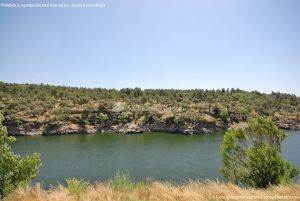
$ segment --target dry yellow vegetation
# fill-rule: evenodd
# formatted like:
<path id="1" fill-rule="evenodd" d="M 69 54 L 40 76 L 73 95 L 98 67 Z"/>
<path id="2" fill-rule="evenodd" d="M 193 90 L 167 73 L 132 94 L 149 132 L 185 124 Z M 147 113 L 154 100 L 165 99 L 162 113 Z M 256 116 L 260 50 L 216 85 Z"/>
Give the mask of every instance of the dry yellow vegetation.
<path id="1" fill-rule="evenodd" d="M 265 189 L 242 188 L 232 184 L 209 181 L 204 183 L 192 181 L 179 185 L 154 181 L 146 185 L 135 185 L 130 188 L 121 190 L 114 189 L 110 183 L 98 183 L 88 186 L 86 190 L 81 193 L 80 197 L 70 194 L 66 187 L 60 186 L 47 190 L 41 188 L 40 184 L 30 187 L 25 187 L 17 189 L 4 200 L 9 201 L 76 201 L 80 200 L 87 201 L 94 201 L 98 200 L 105 201 L 136 201 L 140 200 L 167 201 L 196 201 L 241 200 L 286 200 L 291 201 L 296 200 L 300 200 L 300 184 L 290 184 L 275 186 Z"/>

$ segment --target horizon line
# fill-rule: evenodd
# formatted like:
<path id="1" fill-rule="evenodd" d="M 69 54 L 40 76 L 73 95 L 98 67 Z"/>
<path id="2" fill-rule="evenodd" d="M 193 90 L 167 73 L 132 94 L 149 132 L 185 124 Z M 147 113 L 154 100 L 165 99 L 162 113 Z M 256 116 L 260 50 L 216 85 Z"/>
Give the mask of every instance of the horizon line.
<path id="1" fill-rule="evenodd" d="M 295 96 L 298 98 L 300 98 L 300 96 L 297 95 L 293 93 L 282 92 L 278 91 L 273 91 L 273 89 L 270 93 L 261 91 L 256 89 L 252 90 L 245 90 L 237 87 L 237 88 L 232 87 L 232 88 L 217 88 L 212 89 L 204 88 L 144 88 L 137 86 L 133 87 L 115 88 L 98 87 L 80 86 L 75 86 L 60 84 L 37 83 L 21 82 L 5 82 L 0 80 L 0 83 L 9 84 L 29 85 L 45 86 L 60 87 L 73 88 L 82 89 L 80 88 L 89 89 L 98 89 L 115 90 L 119 91 L 123 89 L 133 89 L 138 88 L 142 90 L 142 91 L 147 90 L 180 90 L 184 91 L 193 90 L 201 90 L 216 91 L 225 89 L 226 91 L 229 90 L 229 91 L 233 89 L 235 90 L 239 90 L 243 92 L 249 93 L 258 92 L 262 94 L 270 95 L 273 93 L 277 93 Z"/>

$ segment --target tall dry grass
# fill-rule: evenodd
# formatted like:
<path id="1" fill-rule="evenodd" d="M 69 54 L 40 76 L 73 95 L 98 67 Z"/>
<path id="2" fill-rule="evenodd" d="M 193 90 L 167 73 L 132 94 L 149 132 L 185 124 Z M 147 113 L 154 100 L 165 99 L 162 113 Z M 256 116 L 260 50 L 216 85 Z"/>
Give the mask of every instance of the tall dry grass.
<path id="1" fill-rule="evenodd" d="M 238 200 L 283 200 L 287 201 L 300 200 L 300 184 L 293 184 L 276 186 L 265 189 L 255 189 L 249 188 L 245 189 L 232 184 L 209 181 L 204 183 L 192 181 L 179 185 L 154 181 L 146 184 L 137 184 L 133 185 L 129 188 L 119 189 L 114 188 L 109 182 L 103 183 L 98 182 L 94 185 L 88 186 L 82 193 L 80 197 L 70 194 L 67 187 L 58 186 L 48 190 L 44 190 L 39 184 L 32 186 L 20 188 L 11 193 L 5 200 L 8 201 L 76 201 L 80 200 L 85 201 L 136 201 L 140 200 L 167 201 L 205 201 Z"/>

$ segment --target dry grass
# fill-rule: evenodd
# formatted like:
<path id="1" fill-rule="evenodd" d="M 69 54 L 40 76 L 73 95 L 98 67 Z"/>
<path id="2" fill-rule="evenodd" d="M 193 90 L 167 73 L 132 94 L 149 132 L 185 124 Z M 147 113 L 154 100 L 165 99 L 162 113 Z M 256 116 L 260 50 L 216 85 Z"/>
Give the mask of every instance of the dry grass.
<path id="1" fill-rule="evenodd" d="M 197 201 L 232 200 L 286 200 L 290 201 L 295 200 L 300 200 L 300 184 L 295 184 L 275 186 L 265 190 L 261 189 L 251 189 L 253 188 L 244 189 L 236 185 L 214 182 L 210 181 L 205 183 L 201 183 L 196 181 L 191 181 L 180 185 L 176 185 L 169 183 L 164 183 L 155 181 L 148 184 L 141 184 L 143 185 L 136 184 L 122 191 L 114 189 L 110 183 L 97 183 L 88 187 L 81 195 L 79 198 L 68 193 L 68 189 L 66 187 L 60 186 L 47 190 L 42 189 L 39 184 L 33 187 L 20 188 L 14 191 L 11 195 L 6 198 L 6 201 L 76 201 L 80 200 L 85 201 L 124 201 L 122 200 L 131 201 L 145 200 L 162 201 L 187 201 Z"/>

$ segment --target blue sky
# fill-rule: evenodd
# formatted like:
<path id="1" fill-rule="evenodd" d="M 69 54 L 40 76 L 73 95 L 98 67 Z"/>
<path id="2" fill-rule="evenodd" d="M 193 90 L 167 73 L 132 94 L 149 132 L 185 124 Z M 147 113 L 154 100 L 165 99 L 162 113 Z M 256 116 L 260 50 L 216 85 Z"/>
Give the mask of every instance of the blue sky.
<path id="1" fill-rule="evenodd" d="M 106 8 L 81 9 L 69 8 L 46 9 L 38 8 L 17 9 L 0 8 L 0 81 L 23 83 L 44 83 L 56 85 L 115 88 L 135 87 L 148 88 L 202 88 L 206 89 L 229 88 L 240 88 L 246 90 L 258 90 L 264 92 L 279 91 L 300 95 L 300 1 L 296 0 L 174 0 L 123 0 L 77 1 L 48 1 L 49 3 L 59 2 L 76 3 L 106 3 Z M 29 1 L 43 3 L 47 1 Z"/>

